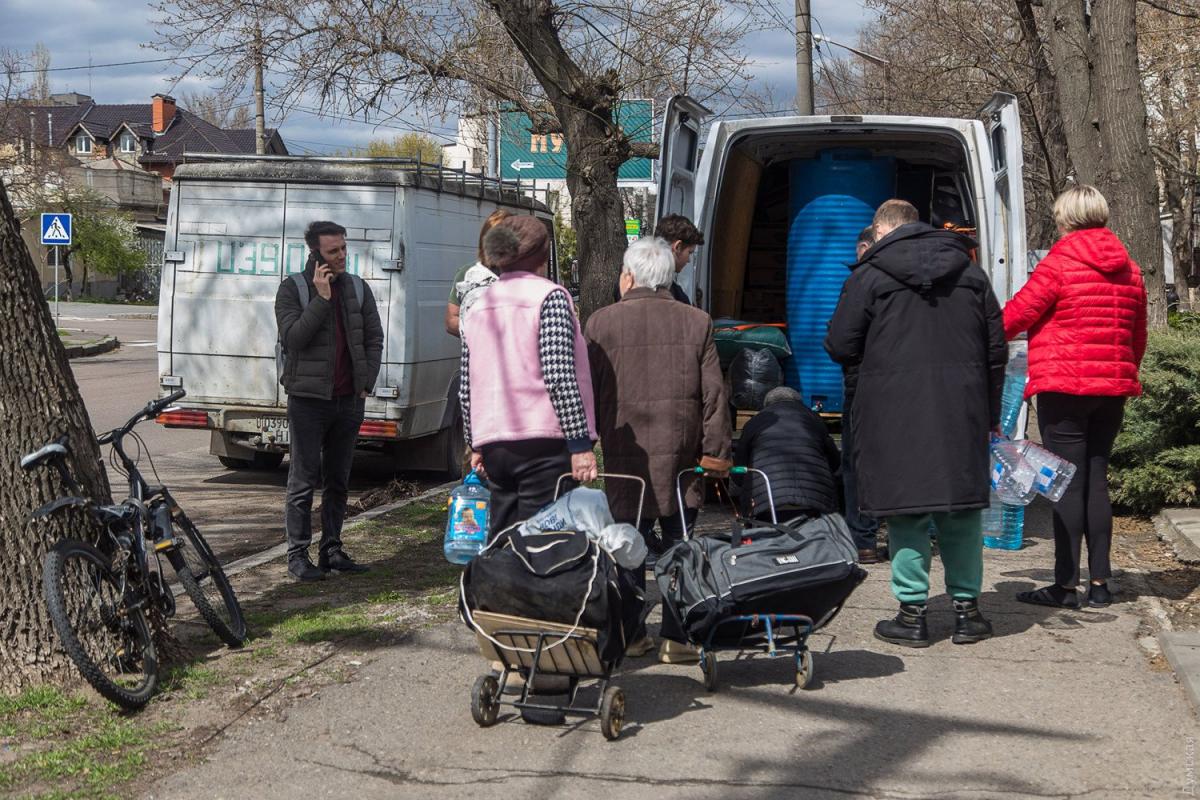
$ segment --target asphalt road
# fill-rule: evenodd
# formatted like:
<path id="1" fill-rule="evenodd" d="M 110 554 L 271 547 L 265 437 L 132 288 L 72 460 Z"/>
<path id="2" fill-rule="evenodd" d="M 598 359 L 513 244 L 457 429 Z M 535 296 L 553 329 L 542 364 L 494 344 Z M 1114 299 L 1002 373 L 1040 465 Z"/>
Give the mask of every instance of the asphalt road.
<path id="1" fill-rule="evenodd" d="M 282 516 L 287 473 L 286 465 L 272 472 L 227 470 L 209 452 L 209 431 L 167 429 L 148 421 L 136 429 L 145 442 L 149 456 L 140 461 L 143 472 L 152 477 L 151 457 L 162 482 L 167 485 L 225 563 L 272 546 L 284 540 Z M 71 364 L 96 432 L 117 428 L 150 399 L 158 397 L 155 307 L 60 303 L 58 327 L 118 336 L 122 347 L 104 355 L 73 360 Z M 389 462 L 377 454 L 359 452 L 352 477 L 350 502 L 396 477 Z M 115 495 L 124 489 L 123 477 L 108 468 Z M 426 487 L 438 483 L 425 476 L 410 476 Z M 319 529 L 319 515 L 314 520 L 314 528 Z M 136 446 L 126 448 L 133 456 Z"/>

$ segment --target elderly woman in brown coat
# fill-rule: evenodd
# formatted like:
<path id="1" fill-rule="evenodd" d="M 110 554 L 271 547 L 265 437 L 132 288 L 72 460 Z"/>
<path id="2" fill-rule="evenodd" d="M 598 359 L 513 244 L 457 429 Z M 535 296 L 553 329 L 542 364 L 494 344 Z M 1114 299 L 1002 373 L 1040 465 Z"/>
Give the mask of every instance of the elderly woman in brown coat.
<path id="1" fill-rule="evenodd" d="M 675 301 L 670 290 L 675 274 L 671 247 L 660 238 L 646 238 L 633 243 L 625 252 L 620 280 L 621 301 L 592 314 L 585 332 L 595 397 L 596 419 L 607 472 L 632 474 L 648 480 L 640 530 L 652 555 L 662 553 L 682 538 L 684 523 L 691 525 L 702 501 L 700 481 L 691 481 L 685 497 L 686 517 L 682 519 L 676 503 L 675 478 L 681 470 L 700 465 L 721 475 L 731 467 L 728 399 L 713 338 L 711 318 L 700 309 Z M 606 491 L 616 520 L 633 523 L 637 513 L 638 488 L 632 481 L 607 481 Z M 649 637 L 639 637 L 630 648 L 630 655 L 642 655 L 654 646 Z M 688 660 L 692 656 L 673 646 L 661 654 L 666 661 Z"/>

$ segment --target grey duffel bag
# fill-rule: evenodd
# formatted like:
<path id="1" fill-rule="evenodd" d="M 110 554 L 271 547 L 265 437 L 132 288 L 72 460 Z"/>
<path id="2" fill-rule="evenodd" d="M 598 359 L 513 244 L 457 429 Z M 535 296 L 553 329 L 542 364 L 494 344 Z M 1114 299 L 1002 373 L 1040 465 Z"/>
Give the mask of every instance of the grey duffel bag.
<path id="1" fill-rule="evenodd" d="M 719 624 L 731 616 L 758 614 L 797 614 L 811 617 L 817 628 L 826 623 L 867 575 L 856 563 L 856 550 L 844 519 L 838 514 L 811 519 L 795 525 L 763 526 L 733 533 L 689 539 L 674 546 L 658 560 L 654 573 L 664 600 L 663 637 L 700 644 L 708 643 Z"/>

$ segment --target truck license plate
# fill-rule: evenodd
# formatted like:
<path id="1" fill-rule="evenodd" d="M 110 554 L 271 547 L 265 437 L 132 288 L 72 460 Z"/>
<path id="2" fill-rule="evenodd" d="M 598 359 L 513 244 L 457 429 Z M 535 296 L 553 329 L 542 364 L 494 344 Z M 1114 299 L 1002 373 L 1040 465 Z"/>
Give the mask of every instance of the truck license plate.
<path id="1" fill-rule="evenodd" d="M 288 420 L 286 417 L 269 417 L 265 416 L 259 418 L 259 426 L 263 433 L 264 440 L 269 441 L 273 441 L 277 444 L 286 445 L 290 443 Z"/>

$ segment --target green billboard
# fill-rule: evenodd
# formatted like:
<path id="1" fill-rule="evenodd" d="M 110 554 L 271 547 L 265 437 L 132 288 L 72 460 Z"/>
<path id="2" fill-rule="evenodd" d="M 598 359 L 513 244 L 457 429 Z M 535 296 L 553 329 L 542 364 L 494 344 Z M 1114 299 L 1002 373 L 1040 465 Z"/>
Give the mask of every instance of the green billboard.
<path id="1" fill-rule="evenodd" d="M 501 178 L 524 181 L 536 179 L 564 180 L 566 176 L 567 145 L 561 133 L 542 134 L 533 131 L 529 116 L 520 111 L 505 111 L 500 113 L 500 158 Z M 618 104 L 615 111 L 616 121 L 633 142 L 654 142 L 653 105 L 651 100 L 628 100 Z M 618 180 L 649 181 L 653 179 L 652 160 L 645 158 L 633 158 L 621 165 L 618 172 Z"/>

